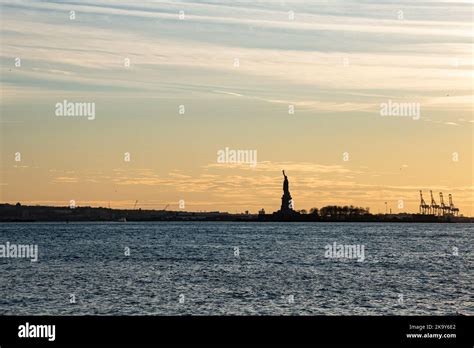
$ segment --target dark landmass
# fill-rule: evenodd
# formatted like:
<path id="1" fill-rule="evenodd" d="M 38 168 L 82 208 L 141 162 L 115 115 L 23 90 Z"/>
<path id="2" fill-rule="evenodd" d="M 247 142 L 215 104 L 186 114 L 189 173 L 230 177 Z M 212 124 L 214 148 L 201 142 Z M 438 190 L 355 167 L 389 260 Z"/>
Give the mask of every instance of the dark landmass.
<path id="1" fill-rule="evenodd" d="M 107 222 L 148 221 L 238 221 L 273 222 L 281 221 L 290 222 L 411 222 L 432 222 L 439 223 L 474 222 L 474 218 L 450 215 L 440 216 L 421 214 L 371 214 L 366 211 L 355 214 L 350 209 L 348 214 L 329 214 L 323 209 L 319 210 L 325 214 L 321 215 L 317 211 L 306 214 L 292 210 L 284 211 L 280 210 L 272 214 L 266 214 L 262 211 L 258 214 L 243 213 L 239 214 L 233 214 L 225 212 L 197 212 L 132 209 L 118 209 L 86 207 L 77 207 L 25 206 L 18 204 L 0 204 L 0 222 Z"/>
<path id="2" fill-rule="evenodd" d="M 344 206 L 333 205 L 310 209 L 309 214 L 305 209 L 298 211 L 294 210 L 293 202 L 289 187 L 289 180 L 283 169 L 283 194 L 281 198 L 281 206 L 279 210 L 271 214 L 266 214 L 263 208 L 258 214 L 251 214 L 247 212 L 238 214 L 217 211 L 213 212 L 194 212 L 157 210 L 149 210 L 135 209 L 136 203 L 134 209 L 120 209 L 83 207 L 24 206 L 19 203 L 14 205 L 8 204 L 0 204 L 0 222 L 111 222 L 144 221 L 244 221 L 267 222 L 404 222 L 411 223 L 415 222 L 426 223 L 474 222 L 474 218 L 459 216 L 459 209 L 455 208 L 449 194 L 449 206 L 445 205 L 440 192 L 441 206 L 436 205 L 432 196 L 432 205 L 439 209 L 433 210 L 424 201 L 420 190 L 420 214 L 401 213 L 397 214 L 371 214 L 368 207 Z"/>

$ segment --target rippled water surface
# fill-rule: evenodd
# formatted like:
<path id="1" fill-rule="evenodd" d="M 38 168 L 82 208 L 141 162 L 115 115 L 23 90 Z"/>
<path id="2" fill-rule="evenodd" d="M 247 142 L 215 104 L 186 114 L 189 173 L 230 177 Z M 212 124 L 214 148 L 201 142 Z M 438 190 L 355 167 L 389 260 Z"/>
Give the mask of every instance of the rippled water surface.
<path id="1" fill-rule="evenodd" d="M 19 315 L 83 315 L 88 314 L 111 315 L 325 315 L 447 315 L 459 313 L 474 315 L 474 277 L 473 224 L 282 223 L 159 222 L 155 223 L 52 223 L 0 224 L 0 243 L 38 244 L 39 260 L 35 264 L 26 259 L 0 258 L 0 314 Z M 325 245 L 335 243 L 364 245 L 365 260 L 325 258 Z M 77 303 L 69 303 L 73 293 Z M 130 256 L 125 255 L 126 248 L 130 248 Z"/>

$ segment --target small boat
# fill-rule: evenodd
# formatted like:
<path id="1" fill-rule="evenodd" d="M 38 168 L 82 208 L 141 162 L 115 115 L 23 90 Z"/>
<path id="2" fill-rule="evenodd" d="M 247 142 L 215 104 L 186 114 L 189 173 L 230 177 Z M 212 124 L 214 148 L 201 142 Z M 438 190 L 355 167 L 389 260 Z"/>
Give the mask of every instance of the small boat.
<path id="1" fill-rule="evenodd" d="M 127 222 L 127 219 L 125 217 L 121 217 L 123 218 L 118 219 L 118 222 Z"/>

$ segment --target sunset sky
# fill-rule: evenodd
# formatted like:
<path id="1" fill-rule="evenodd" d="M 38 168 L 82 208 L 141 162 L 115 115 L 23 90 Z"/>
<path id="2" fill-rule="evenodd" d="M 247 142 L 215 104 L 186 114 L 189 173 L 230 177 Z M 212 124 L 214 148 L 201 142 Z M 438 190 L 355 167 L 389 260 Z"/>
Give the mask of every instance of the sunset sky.
<path id="1" fill-rule="evenodd" d="M 283 177 L 280 170 L 286 169 L 296 210 L 333 204 L 370 207 L 372 213 L 385 212 L 385 204 L 395 212 L 417 212 L 420 188 L 429 203 L 429 190 L 444 193 L 446 204 L 450 192 L 462 215 L 474 215 L 473 145 L 473 52 L 472 1 L 411 0 L 323 1 L 293 0 L 207 1 L 1 1 L 0 202 L 65 206 L 73 199 L 78 206 L 107 206 L 132 209 L 137 199 L 139 208 L 178 210 L 178 200 L 184 199 L 186 211 L 276 211 L 281 203 Z M 95 103 L 95 119 L 55 116 L 55 105 L 64 101 Z M 217 163 L 217 152 L 225 148 L 257 151 L 257 165 Z M 390 102 L 420 104 L 420 117 L 380 116 L 381 104 Z M 405 203 L 403 209 L 397 209 L 399 199 Z M 123 160 L 128 151 L 131 162 Z"/>

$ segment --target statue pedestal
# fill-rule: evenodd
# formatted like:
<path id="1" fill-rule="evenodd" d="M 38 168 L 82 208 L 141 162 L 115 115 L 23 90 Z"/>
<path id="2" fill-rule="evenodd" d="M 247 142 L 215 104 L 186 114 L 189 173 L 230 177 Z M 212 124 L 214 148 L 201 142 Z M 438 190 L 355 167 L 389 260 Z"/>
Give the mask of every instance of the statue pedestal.
<path id="1" fill-rule="evenodd" d="M 292 198 L 289 192 L 285 192 L 282 197 L 282 202 L 280 211 L 284 212 L 285 211 L 293 211 Z"/>

